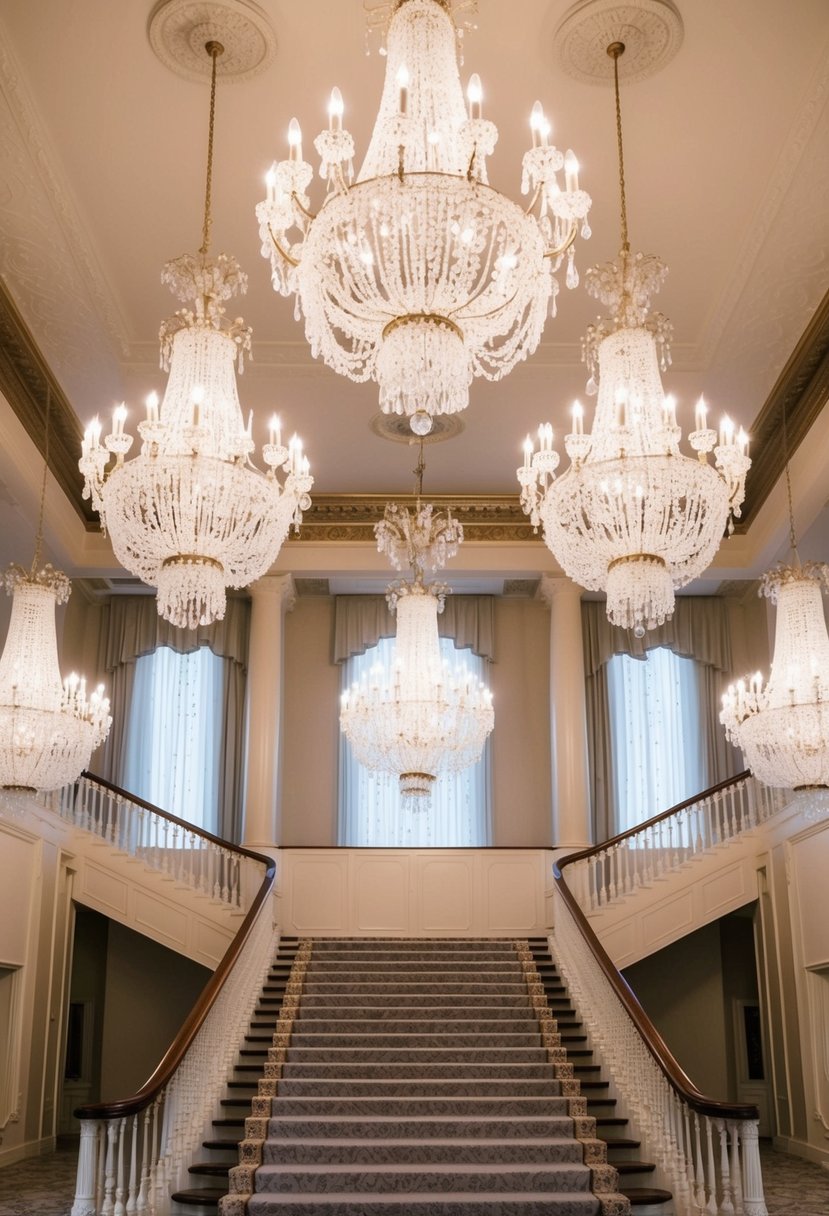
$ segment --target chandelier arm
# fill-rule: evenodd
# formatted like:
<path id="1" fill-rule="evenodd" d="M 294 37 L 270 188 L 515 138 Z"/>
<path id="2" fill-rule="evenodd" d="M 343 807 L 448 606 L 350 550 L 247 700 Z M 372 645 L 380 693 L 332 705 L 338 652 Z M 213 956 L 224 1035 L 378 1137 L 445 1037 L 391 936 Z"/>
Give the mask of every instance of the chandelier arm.
<path id="1" fill-rule="evenodd" d="M 269 223 L 268 230 L 272 242 L 279 255 L 289 264 L 294 267 L 300 266 L 300 260 L 293 257 L 282 245 L 275 235 Z"/>
<path id="2" fill-rule="evenodd" d="M 303 204 L 296 191 L 292 191 L 291 196 L 292 201 L 295 205 L 302 213 L 306 217 L 312 222 L 317 218 L 317 213 L 312 212 Z"/>
<path id="3" fill-rule="evenodd" d="M 500 304 L 488 312 L 476 314 L 470 314 L 464 319 L 475 320 L 481 320 L 497 314 L 506 306 L 507 308 L 517 297 L 517 291 L 507 300 L 505 304 Z M 482 297 L 489 285 L 488 284 L 466 302 L 462 307 L 467 308 L 474 302 Z M 451 314 L 446 315 L 451 316 Z"/>
<path id="4" fill-rule="evenodd" d="M 535 189 L 527 206 L 525 209 L 525 215 L 529 216 L 533 211 L 540 198 L 543 188 L 543 183 L 539 182 Z"/>
<path id="5" fill-rule="evenodd" d="M 576 221 L 571 221 L 571 228 L 564 242 L 555 247 L 545 250 L 544 255 L 545 258 L 554 258 L 559 256 L 566 252 L 575 242 L 578 232 L 578 225 Z"/>
<path id="6" fill-rule="evenodd" d="M 224 50 L 222 44 L 215 40 L 210 40 L 205 45 L 205 49 L 211 58 L 211 84 L 208 135 L 208 145 L 202 241 L 199 253 L 204 256 L 209 253 L 212 221 L 211 207 L 212 201 L 212 179 L 215 119 L 216 84 L 217 78 L 217 60 Z"/>

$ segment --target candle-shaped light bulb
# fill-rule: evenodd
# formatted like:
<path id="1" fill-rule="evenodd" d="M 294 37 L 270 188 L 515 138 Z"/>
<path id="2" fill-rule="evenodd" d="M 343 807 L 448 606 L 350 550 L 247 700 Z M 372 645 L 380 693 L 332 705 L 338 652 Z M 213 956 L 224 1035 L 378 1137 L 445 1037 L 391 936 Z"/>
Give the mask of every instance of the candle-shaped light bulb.
<path id="1" fill-rule="evenodd" d="M 408 112 L 408 94 L 410 79 L 409 71 L 405 64 L 401 64 L 396 75 L 396 81 L 399 92 L 399 103 L 398 108 L 400 116 L 406 116 Z"/>
<path id="2" fill-rule="evenodd" d="M 329 125 L 329 129 L 333 131 L 340 131 L 342 128 L 342 120 L 344 109 L 344 105 L 342 95 L 340 89 L 335 86 L 331 92 L 328 107 Z"/>
<path id="3" fill-rule="evenodd" d="M 571 149 L 567 149 L 564 160 L 565 182 L 567 191 L 578 191 L 578 181 L 579 163 L 575 155 Z"/>
<path id="4" fill-rule="evenodd" d="M 724 415 L 720 424 L 720 445 L 730 444 L 733 442 L 734 430 L 734 424 L 728 415 Z"/>
<path id="5" fill-rule="evenodd" d="M 87 431 L 91 450 L 95 450 L 100 446 L 101 424 L 98 416 L 95 416 L 88 426 Z"/>
<path id="6" fill-rule="evenodd" d="M 119 436 L 124 434 L 124 425 L 127 415 L 127 410 L 124 402 L 121 402 L 115 409 L 113 413 L 113 427 L 115 435 Z"/>
<path id="7" fill-rule="evenodd" d="M 159 408 L 159 396 L 154 390 L 146 396 L 145 402 L 147 413 L 147 421 L 151 423 L 156 423 L 159 419 L 158 406 Z"/>
<path id="8" fill-rule="evenodd" d="M 695 408 L 695 430 L 701 431 L 707 428 L 707 419 L 708 407 L 704 397 L 701 395 L 697 401 Z"/>
<path id="9" fill-rule="evenodd" d="M 267 192 L 267 201 L 271 204 L 274 200 L 275 194 L 276 172 L 272 165 L 265 175 L 265 180 Z"/>
<path id="10" fill-rule="evenodd" d="M 546 121 L 541 103 L 537 99 L 532 108 L 530 118 L 530 126 L 532 134 L 533 143 L 533 147 L 537 147 L 541 141 L 542 133 L 546 125 Z"/>
<path id="11" fill-rule="evenodd" d="M 531 436 L 528 433 L 523 444 L 524 458 L 524 468 L 529 469 L 534 446 Z"/>
<path id="12" fill-rule="evenodd" d="M 573 402 L 571 411 L 573 420 L 573 433 L 577 435 L 583 435 L 584 408 L 578 399 Z"/>
<path id="13" fill-rule="evenodd" d="M 663 400 L 663 411 L 664 423 L 667 428 L 675 425 L 675 417 L 676 399 L 673 394 L 667 394 Z"/>
<path id="14" fill-rule="evenodd" d="M 469 80 L 467 88 L 467 97 L 469 104 L 469 116 L 470 120 L 477 120 L 482 118 L 482 99 L 483 93 L 480 77 L 477 73 L 473 73 Z"/>
<path id="15" fill-rule="evenodd" d="M 740 427 L 737 436 L 737 440 L 741 453 L 745 455 L 748 451 L 749 441 L 749 436 L 742 426 Z"/>
<path id="16" fill-rule="evenodd" d="M 302 135 L 300 126 L 298 121 L 295 117 L 290 120 L 288 131 L 289 157 L 290 161 L 302 161 Z"/>
<path id="17" fill-rule="evenodd" d="M 253 412 L 251 409 L 249 412 L 247 428 L 246 427 L 248 439 L 252 439 L 253 422 Z"/>
<path id="18" fill-rule="evenodd" d="M 281 445 L 281 425 L 279 415 L 273 414 L 269 421 L 269 444 L 278 446 Z"/>

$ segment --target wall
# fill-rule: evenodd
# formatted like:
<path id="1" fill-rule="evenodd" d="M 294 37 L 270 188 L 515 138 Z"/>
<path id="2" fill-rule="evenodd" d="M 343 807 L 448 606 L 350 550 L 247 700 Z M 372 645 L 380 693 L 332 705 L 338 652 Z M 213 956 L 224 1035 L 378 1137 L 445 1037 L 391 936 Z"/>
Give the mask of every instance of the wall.
<path id="1" fill-rule="evenodd" d="M 515 597 L 495 600 L 495 634 L 496 660 L 486 673 L 494 696 L 496 725 L 492 736 L 493 846 L 548 847 L 551 843 L 551 808 L 549 688 L 549 611 L 543 602 Z M 337 779 L 339 744 L 338 716 L 341 670 L 330 661 L 334 606 L 333 597 L 300 597 L 285 619 L 285 703 L 282 754 L 282 844 L 288 846 L 323 846 L 337 843 Z"/>

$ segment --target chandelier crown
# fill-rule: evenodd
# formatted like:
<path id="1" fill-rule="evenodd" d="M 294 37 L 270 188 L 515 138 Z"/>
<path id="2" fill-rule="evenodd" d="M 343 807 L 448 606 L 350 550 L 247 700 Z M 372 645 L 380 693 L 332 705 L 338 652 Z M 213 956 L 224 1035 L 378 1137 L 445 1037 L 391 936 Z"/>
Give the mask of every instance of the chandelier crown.
<path id="1" fill-rule="evenodd" d="M 583 343 L 583 357 L 589 371 L 587 394 L 598 394 L 592 430 L 585 432 L 584 409 L 578 401 L 573 408 L 573 429 L 563 441 L 571 466 L 556 480 L 559 455 L 553 448 L 552 426 L 539 427 L 539 450 L 528 435 L 523 467 L 517 470 L 522 506 L 536 528 L 542 524 L 546 543 L 569 577 L 586 589 L 606 592 L 608 616 L 612 624 L 632 629 L 637 636 L 664 623 L 673 613 L 676 591 L 708 567 L 733 516 L 739 517 L 749 465 L 748 436 L 725 418 L 718 434 L 707 424 L 707 408 L 701 397 L 696 409 L 695 428 L 687 437 L 697 459 L 682 454 L 674 399 L 664 393 L 660 372 L 670 365 L 671 325 L 663 315 L 650 313 L 650 299 L 666 279 L 667 267 L 658 257 L 629 252 L 618 65 L 624 44 L 616 41 L 608 47 L 614 69 L 621 212 L 621 251 L 616 261 L 594 267 L 585 274 L 588 292 L 608 307 L 612 315 L 590 326 Z"/>
<path id="2" fill-rule="evenodd" d="M 401 5 L 383 4 L 371 10 L 373 23 L 388 23 L 385 78 L 379 110 L 363 164 L 354 179 L 355 140 L 343 126 L 344 103 L 338 89 L 331 93 L 328 128 L 313 141 L 328 190 L 318 213 L 313 211 L 308 193 L 314 170 L 302 157 L 302 134 L 295 119 L 289 126 L 289 159 L 274 163 L 267 176 L 267 198 L 256 207 L 263 255 L 270 260 L 274 290 L 284 295 L 295 294 L 313 356 L 355 381 L 377 380 L 382 411 L 409 416 L 416 434 L 428 433 L 433 415 L 465 409 L 472 378 L 500 379 L 538 347 L 549 304 L 559 290 L 555 274 L 566 257 L 566 286 L 578 285 L 573 253 L 576 236 L 588 237 L 589 196 L 579 188 L 577 160 L 549 144 L 549 125 L 538 103 L 531 118 L 532 144 L 523 161 L 522 191 L 531 196 L 526 211 L 488 185 L 487 160 L 497 143 L 497 127 L 484 117 L 481 80 L 473 75 L 465 99 L 458 68 L 455 22 L 473 6 L 440 0 L 406 0 Z"/>

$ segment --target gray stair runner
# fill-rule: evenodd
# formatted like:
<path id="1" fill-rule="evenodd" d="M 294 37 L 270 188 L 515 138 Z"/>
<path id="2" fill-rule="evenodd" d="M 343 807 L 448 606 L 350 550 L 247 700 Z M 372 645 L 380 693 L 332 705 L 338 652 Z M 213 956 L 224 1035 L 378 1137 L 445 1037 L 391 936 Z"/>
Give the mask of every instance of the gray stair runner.
<path id="1" fill-rule="evenodd" d="M 282 1012 L 269 1053 L 268 1077 L 254 1097 L 237 1168 L 230 1170 L 232 1192 L 221 1204 L 223 1216 L 278 1216 L 282 1211 L 304 1216 L 588 1216 L 626 1213 L 628 1202 L 615 1191 L 615 1172 L 604 1163 L 605 1153 L 568 1066 L 552 1064 L 515 942 L 338 939 L 313 942 L 296 1008 Z M 574 1016 L 562 991 L 547 987 L 551 1008 L 572 1024 Z"/>

